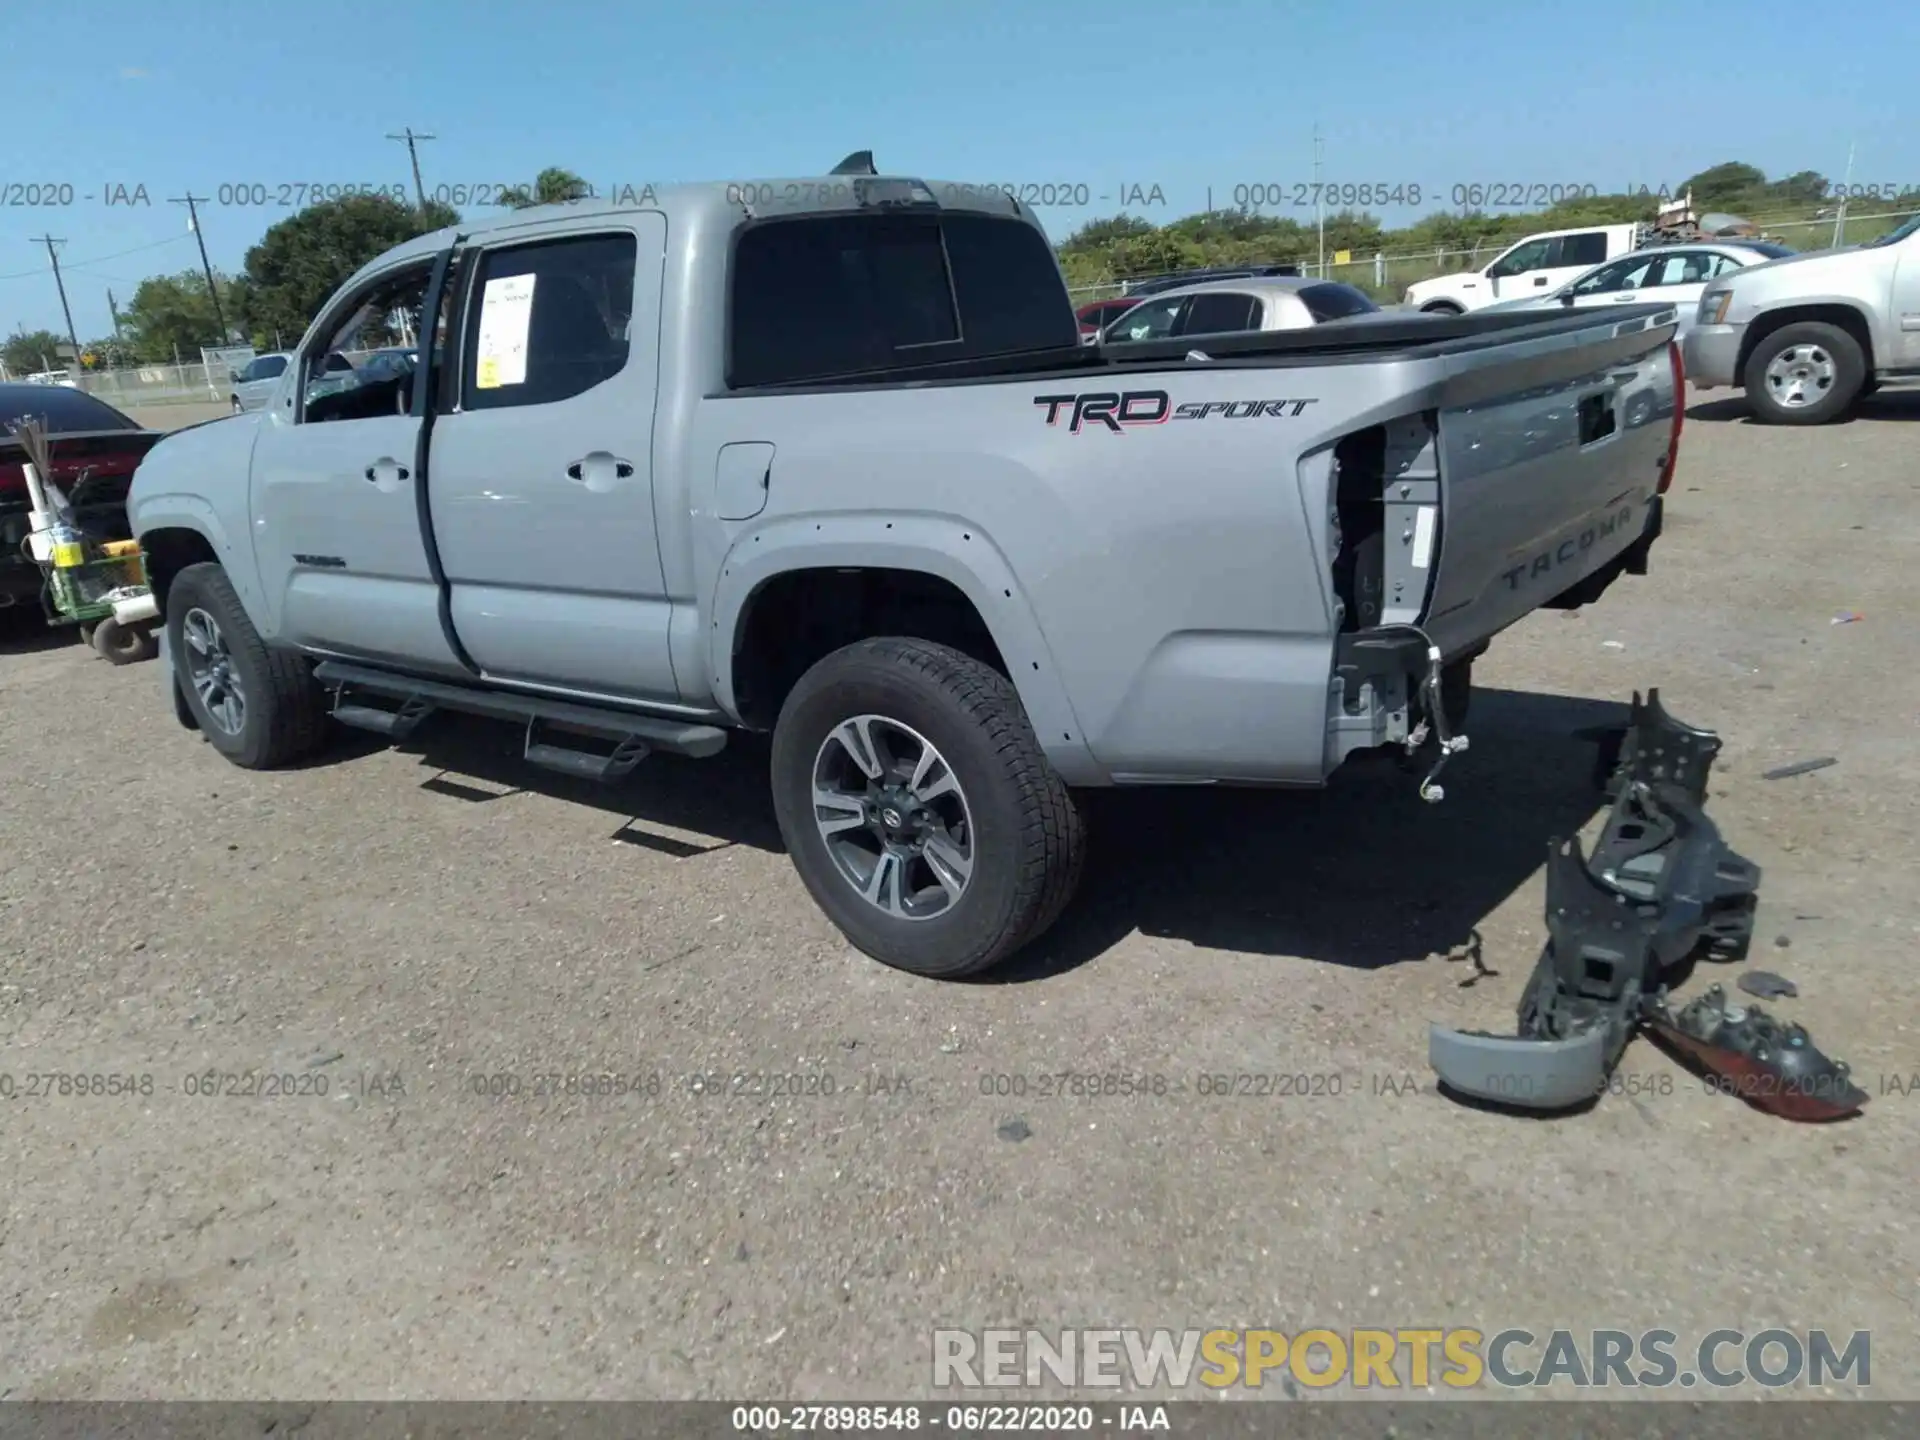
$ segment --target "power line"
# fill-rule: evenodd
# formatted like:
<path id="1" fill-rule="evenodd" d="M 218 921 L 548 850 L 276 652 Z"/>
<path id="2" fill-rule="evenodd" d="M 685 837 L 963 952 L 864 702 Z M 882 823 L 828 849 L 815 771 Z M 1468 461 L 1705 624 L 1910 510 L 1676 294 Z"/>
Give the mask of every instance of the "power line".
<path id="1" fill-rule="evenodd" d="M 197 203 L 207 203 L 210 197 L 193 197 L 190 193 L 185 197 L 171 198 L 169 203 L 181 203 L 186 205 L 189 211 L 190 225 L 197 240 L 208 290 L 218 329 L 218 344 L 223 346 L 228 343 L 229 336 L 221 309 L 211 268 L 205 247 L 203 234 L 197 220 Z"/>
<path id="2" fill-rule="evenodd" d="M 61 273 L 55 245 L 65 243 L 64 239 L 45 235 L 34 239 L 29 243 L 42 243 L 46 246 L 63 309 L 70 340 L 74 349 L 74 364 L 79 365 L 80 349 Z"/>
<path id="3" fill-rule="evenodd" d="M 418 206 L 424 212 L 427 204 L 423 186 L 417 152 L 417 142 L 434 140 L 436 136 L 429 134 L 418 134 L 408 127 L 400 134 L 389 133 L 386 138 L 398 142 L 404 141 L 408 149 L 416 191 Z"/>
<path id="4" fill-rule="evenodd" d="M 183 237 L 175 236 L 164 240 L 103 256 L 77 262 L 67 261 L 67 268 L 76 270 L 135 254 L 175 244 Z M 0 274 L 0 281 L 21 279 L 45 275 L 49 271 L 37 268 L 28 271 Z"/>

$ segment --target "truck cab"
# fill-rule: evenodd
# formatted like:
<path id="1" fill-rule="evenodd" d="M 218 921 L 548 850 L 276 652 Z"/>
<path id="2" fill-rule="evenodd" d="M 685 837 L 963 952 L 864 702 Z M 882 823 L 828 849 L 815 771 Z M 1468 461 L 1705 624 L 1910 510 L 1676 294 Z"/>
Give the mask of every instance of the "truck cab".
<path id="1" fill-rule="evenodd" d="M 1404 306 L 1434 315 L 1457 315 L 1495 303 L 1548 294 L 1595 266 L 1638 249 L 1644 227 L 1633 223 L 1542 232 L 1522 238 L 1479 270 L 1455 273 L 1416 283 L 1405 291 Z"/>

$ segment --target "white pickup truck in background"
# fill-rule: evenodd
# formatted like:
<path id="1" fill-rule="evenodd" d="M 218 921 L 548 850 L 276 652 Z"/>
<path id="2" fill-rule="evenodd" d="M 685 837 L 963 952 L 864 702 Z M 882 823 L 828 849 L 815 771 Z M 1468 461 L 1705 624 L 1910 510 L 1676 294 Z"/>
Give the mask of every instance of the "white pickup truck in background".
<path id="1" fill-rule="evenodd" d="M 1456 315 L 1501 302 L 1547 294 L 1601 263 L 1632 253 L 1645 241 L 1647 226 L 1629 223 L 1543 232 L 1522 238 L 1479 270 L 1446 275 L 1417 283 L 1406 290 L 1402 303 L 1408 308 L 1439 315 Z"/>

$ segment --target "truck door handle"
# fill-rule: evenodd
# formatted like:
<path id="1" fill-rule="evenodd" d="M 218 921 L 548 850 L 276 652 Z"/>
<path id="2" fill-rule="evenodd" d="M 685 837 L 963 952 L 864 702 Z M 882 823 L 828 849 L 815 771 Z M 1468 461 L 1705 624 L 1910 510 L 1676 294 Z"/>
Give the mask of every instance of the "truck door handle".
<path id="1" fill-rule="evenodd" d="M 630 478 L 634 472 L 634 466 L 629 462 L 605 452 L 593 452 L 566 466 L 566 473 L 569 479 L 585 482 L 588 478 L 587 471 L 589 467 L 601 470 L 610 465 L 615 477 L 622 480 Z"/>
<path id="2" fill-rule="evenodd" d="M 393 475 L 398 481 L 405 481 L 410 478 L 409 471 L 389 457 L 383 457 L 364 469 L 365 480 L 378 482 L 383 472 Z"/>
<path id="3" fill-rule="evenodd" d="M 1533 284 L 1537 287 L 1547 285 L 1549 276 L 1542 275 L 1537 277 L 1533 280 Z"/>

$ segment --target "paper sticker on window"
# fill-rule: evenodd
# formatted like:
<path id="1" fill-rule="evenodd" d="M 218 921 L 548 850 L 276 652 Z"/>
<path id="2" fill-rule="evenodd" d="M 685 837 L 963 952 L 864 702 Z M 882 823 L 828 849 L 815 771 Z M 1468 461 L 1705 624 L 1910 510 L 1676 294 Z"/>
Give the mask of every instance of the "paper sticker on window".
<path id="1" fill-rule="evenodd" d="M 536 279 L 535 273 L 489 279 L 484 288 L 479 328 L 476 388 L 491 389 L 524 383 L 526 376 L 526 351 Z"/>

